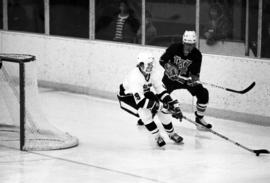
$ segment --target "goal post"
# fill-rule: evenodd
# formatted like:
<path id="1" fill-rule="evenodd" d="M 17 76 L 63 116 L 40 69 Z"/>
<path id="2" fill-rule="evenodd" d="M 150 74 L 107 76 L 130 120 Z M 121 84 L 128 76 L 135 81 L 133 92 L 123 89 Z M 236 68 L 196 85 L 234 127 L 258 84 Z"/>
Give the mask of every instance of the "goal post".
<path id="1" fill-rule="evenodd" d="M 15 147 L 19 146 L 21 150 L 52 150 L 70 148 L 78 145 L 78 139 L 75 137 L 67 133 L 60 130 L 50 123 L 42 111 L 39 101 L 38 88 L 37 81 L 35 56 L 23 54 L 6 54 L 0 53 L 0 59 L 2 66 L 0 69 L 0 144 Z"/>

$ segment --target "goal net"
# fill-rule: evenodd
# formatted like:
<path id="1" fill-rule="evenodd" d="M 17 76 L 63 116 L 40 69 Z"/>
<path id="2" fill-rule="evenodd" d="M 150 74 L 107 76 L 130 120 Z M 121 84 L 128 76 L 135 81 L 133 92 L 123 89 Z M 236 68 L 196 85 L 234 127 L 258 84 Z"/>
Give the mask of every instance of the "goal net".
<path id="1" fill-rule="evenodd" d="M 21 150 L 52 150 L 70 148 L 78 145 L 78 139 L 75 137 L 67 133 L 60 130 L 50 123 L 43 113 L 39 102 L 39 98 L 37 82 L 36 67 L 35 57 L 30 55 L 8 54 L 0 54 L 0 61 L 2 61 L 2 66 L 0 70 L 0 145 L 17 148 L 20 147 Z"/>

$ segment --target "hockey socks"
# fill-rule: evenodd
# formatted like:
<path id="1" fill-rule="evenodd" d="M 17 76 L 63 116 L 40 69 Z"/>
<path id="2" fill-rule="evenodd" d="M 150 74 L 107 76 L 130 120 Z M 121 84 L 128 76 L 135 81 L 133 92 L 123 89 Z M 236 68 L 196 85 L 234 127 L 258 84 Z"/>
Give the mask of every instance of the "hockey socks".
<path id="1" fill-rule="evenodd" d="M 200 130 L 204 130 L 203 129 L 200 125 L 202 125 L 204 127 L 209 129 L 212 128 L 212 125 L 208 123 L 204 120 L 204 116 L 202 116 L 198 115 L 198 112 L 195 112 L 196 119 L 195 117 L 195 119 L 196 123 L 201 124 L 196 126 L 198 127 L 197 128 Z"/>

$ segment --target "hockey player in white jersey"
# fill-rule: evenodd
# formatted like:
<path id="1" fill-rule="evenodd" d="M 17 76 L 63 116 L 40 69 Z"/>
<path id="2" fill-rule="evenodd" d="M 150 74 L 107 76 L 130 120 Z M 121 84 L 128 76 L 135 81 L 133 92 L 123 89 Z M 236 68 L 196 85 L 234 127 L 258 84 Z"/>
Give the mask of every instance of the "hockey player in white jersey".
<path id="1" fill-rule="evenodd" d="M 159 129 L 154 121 L 154 117 L 156 114 L 162 124 L 170 139 L 177 143 L 179 143 L 184 139 L 176 133 L 173 126 L 172 121 L 172 116 L 181 120 L 182 118 L 182 113 L 180 109 L 180 105 L 177 100 L 173 100 L 166 90 L 163 86 L 161 81 L 162 77 L 155 69 L 154 58 L 151 53 L 143 52 L 138 55 L 137 60 L 137 67 L 132 70 L 127 76 L 124 81 L 120 86 L 120 90 L 118 96 L 121 108 L 130 113 L 140 118 L 143 122 L 147 130 L 152 133 L 155 139 L 158 146 L 164 146 L 166 143 L 163 138 L 160 134 Z"/>

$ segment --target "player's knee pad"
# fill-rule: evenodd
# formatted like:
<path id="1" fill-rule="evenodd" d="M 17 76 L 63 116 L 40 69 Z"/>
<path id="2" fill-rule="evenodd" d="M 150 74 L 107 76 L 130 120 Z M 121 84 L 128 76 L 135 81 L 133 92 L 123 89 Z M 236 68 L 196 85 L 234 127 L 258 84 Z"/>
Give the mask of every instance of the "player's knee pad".
<path id="1" fill-rule="evenodd" d="M 197 102 L 201 104 L 207 104 L 209 101 L 209 93 L 207 89 L 203 87 L 201 87 L 201 88 L 197 95 Z"/>
<path id="2" fill-rule="evenodd" d="M 160 122 L 166 125 L 170 123 L 171 123 L 172 119 L 171 115 L 167 114 L 164 114 L 164 113 L 160 111 L 160 112 L 157 113 L 158 119 L 159 117 Z"/>
<path id="3" fill-rule="evenodd" d="M 151 123 L 153 120 L 153 116 L 152 112 L 148 109 L 144 108 L 139 108 L 138 111 L 139 116 L 141 120 L 142 120 L 145 125 Z"/>

